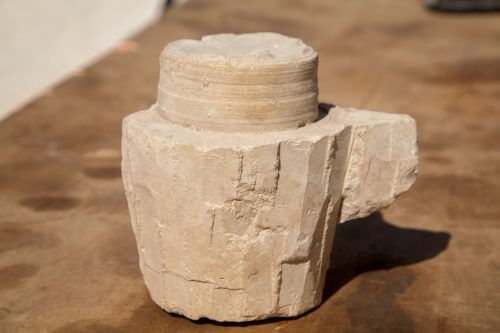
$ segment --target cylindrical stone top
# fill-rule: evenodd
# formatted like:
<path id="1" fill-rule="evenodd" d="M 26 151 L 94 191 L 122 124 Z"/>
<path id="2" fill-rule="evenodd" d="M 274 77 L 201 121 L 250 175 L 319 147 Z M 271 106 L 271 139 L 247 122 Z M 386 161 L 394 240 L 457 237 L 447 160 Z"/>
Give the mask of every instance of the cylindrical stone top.
<path id="1" fill-rule="evenodd" d="M 300 127 L 317 119 L 318 94 L 317 81 L 317 53 L 300 40 L 275 33 L 251 33 L 239 35 L 229 34 L 210 35 L 198 40 L 177 40 L 167 45 L 160 56 L 161 69 L 158 93 L 157 110 L 165 118 L 172 122 L 201 129 L 207 129 L 219 131 L 245 131 L 278 130 Z"/>

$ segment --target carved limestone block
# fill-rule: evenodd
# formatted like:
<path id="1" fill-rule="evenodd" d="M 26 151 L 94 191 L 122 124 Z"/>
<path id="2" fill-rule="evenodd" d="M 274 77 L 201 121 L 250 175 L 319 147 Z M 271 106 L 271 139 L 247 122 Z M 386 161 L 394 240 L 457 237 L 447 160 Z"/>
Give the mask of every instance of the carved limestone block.
<path id="1" fill-rule="evenodd" d="M 417 155 L 415 120 L 408 116 L 333 107 L 327 112 L 318 113 L 317 90 L 317 53 L 299 40 L 272 33 L 236 35 L 228 34 L 207 36 L 200 40 L 181 40 L 168 44 L 160 57 L 161 69 L 157 103 L 148 110 L 129 115 L 123 121 L 122 170 L 133 230 L 137 241 L 141 270 L 152 299 L 163 309 L 194 319 L 204 317 L 220 321 L 245 321 L 276 317 L 296 316 L 320 304 L 336 223 L 367 215 L 392 203 L 395 198 L 410 187 L 416 177 Z"/>

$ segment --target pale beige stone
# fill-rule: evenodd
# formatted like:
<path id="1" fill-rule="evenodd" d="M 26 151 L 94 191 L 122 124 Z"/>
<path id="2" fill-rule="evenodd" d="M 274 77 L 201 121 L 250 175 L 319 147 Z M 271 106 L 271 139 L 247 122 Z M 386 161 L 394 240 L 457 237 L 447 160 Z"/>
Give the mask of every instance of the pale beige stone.
<path id="1" fill-rule="evenodd" d="M 302 55 L 314 63 L 314 72 L 306 70 L 297 82 L 315 82 L 312 91 L 316 94 L 316 53 L 300 41 L 275 34 L 266 33 L 245 35 L 219 35 L 206 37 L 201 41 L 179 41 L 167 46 L 161 57 L 162 70 L 159 91 L 159 102 L 148 110 L 129 115 L 123 122 L 122 169 L 133 229 L 140 255 L 140 266 L 147 287 L 154 301 L 164 309 L 194 319 L 205 317 L 220 321 L 243 321 L 298 315 L 320 304 L 336 225 L 340 222 L 367 215 L 392 203 L 396 196 L 409 188 L 416 176 L 417 156 L 415 121 L 409 116 L 380 113 L 335 107 L 323 118 L 317 119 L 317 102 L 315 94 L 314 111 L 291 107 L 290 112 L 300 117 L 289 123 L 283 116 L 284 109 L 270 107 L 288 101 L 293 94 L 286 91 L 295 81 L 288 81 L 284 87 L 276 87 L 271 78 L 286 75 L 295 62 L 302 64 Z M 174 83 L 196 84 L 195 76 L 185 83 L 185 70 L 167 63 L 170 56 L 177 57 L 177 52 L 187 59 L 180 60 L 196 69 L 195 73 L 205 73 L 212 93 L 199 97 L 207 92 L 174 87 Z M 253 86 L 262 73 L 249 80 L 237 80 L 244 71 L 249 72 L 263 64 L 268 72 L 257 88 Z M 222 106 L 226 98 L 238 100 L 241 105 L 248 104 L 247 110 Z M 182 102 L 169 102 L 169 97 L 184 95 Z M 220 72 L 213 69 L 214 64 L 223 66 Z M 259 95 L 265 103 L 254 105 L 252 101 L 260 101 Z M 200 104 L 190 105 L 190 96 Z M 239 93 L 252 90 L 251 96 Z M 213 108 L 208 113 L 204 107 Z"/>
<path id="2" fill-rule="evenodd" d="M 160 56 L 161 69 L 157 103 L 160 114 L 169 120 L 186 126 L 223 131 L 273 130 L 298 127 L 315 120 L 317 116 L 317 53 L 300 40 L 273 33 L 261 33 L 240 35 L 226 34 L 206 36 L 199 40 L 178 40 L 167 45 Z"/>

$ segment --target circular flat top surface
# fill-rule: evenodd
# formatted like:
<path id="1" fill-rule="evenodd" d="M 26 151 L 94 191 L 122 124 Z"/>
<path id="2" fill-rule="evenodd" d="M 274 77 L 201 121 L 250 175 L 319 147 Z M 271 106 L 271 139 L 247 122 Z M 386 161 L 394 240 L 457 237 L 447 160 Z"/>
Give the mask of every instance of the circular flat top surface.
<path id="1" fill-rule="evenodd" d="M 216 64 L 255 65 L 269 65 L 298 62 L 310 59 L 314 59 L 317 55 L 313 48 L 305 44 L 300 39 L 292 38 L 280 34 L 267 32 L 234 35 L 233 34 L 221 34 L 204 36 L 201 40 L 195 40 L 187 39 L 175 41 L 167 45 L 162 54 L 162 57 L 178 57 L 187 61 L 206 62 Z"/>

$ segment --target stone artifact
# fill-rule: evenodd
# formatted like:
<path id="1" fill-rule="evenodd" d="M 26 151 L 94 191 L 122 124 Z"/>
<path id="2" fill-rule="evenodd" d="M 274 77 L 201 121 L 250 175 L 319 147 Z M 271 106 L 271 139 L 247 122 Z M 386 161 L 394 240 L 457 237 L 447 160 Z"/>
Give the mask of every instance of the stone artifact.
<path id="1" fill-rule="evenodd" d="M 140 267 L 152 299 L 163 309 L 194 319 L 204 317 L 219 321 L 244 321 L 299 315 L 320 304 L 335 230 L 337 223 L 364 216 L 389 205 L 414 182 L 417 170 L 416 125 L 412 117 L 336 107 L 318 113 L 317 53 L 300 40 L 273 33 L 207 35 L 200 40 L 178 40 L 167 45 L 160 57 L 161 69 L 157 102 L 150 109 L 129 115 L 124 119 L 122 147 L 123 155 L 122 170 L 133 230 L 135 234 L 140 257 Z"/>

